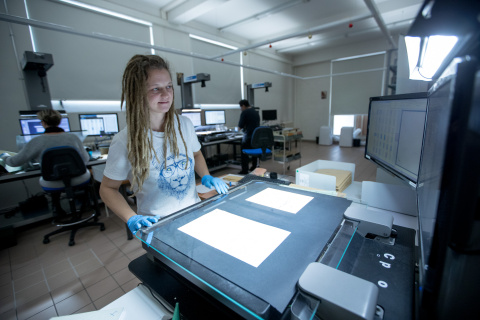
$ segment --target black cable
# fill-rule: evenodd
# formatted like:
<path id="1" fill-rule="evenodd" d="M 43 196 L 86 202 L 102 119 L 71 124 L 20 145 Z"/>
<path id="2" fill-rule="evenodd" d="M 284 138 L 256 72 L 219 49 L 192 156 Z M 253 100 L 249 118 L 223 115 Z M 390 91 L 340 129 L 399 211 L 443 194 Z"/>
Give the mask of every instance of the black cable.
<path id="1" fill-rule="evenodd" d="M 154 299 L 158 302 L 169 312 L 170 312 L 172 317 L 173 317 L 174 310 L 171 310 L 171 307 L 165 304 L 161 301 L 154 295 L 152 290 L 149 286 L 142 282 L 137 285 L 138 286 L 142 285 L 147 288 Z"/>

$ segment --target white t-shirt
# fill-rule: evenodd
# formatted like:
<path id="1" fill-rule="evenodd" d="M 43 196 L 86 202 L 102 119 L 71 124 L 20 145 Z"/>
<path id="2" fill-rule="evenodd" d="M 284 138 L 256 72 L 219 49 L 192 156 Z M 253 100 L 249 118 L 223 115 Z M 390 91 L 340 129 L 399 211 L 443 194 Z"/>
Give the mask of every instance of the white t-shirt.
<path id="1" fill-rule="evenodd" d="M 186 156 L 185 147 L 178 131 L 178 124 L 175 118 L 175 131 L 177 135 L 177 143 L 179 151 L 179 155 L 176 159 L 167 145 L 167 164 L 166 168 L 163 154 L 164 132 L 153 132 L 153 146 L 158 156 L 159 164 L 152 151 L 152 160 L 150 164 L 150 174 L 144 183 L 141 192 L 137 193 L 137 213 L 141 214 L 165 216 L 200 201 L 196 189 L 193 153 L 199 151 L 201 146 L 196 135 L 192 122 L 187 117 L 179 116 L 183 135 L 188 151 Z M 127 180 L 132 181 L 132 173 L 131 166 L 127 156 L 127 128 L 123 128 L 113 139 L 110 147 L 104 175 L 113 180 Z M 187 155 L 189 160 L 187 169 L 185 169 Z"/>

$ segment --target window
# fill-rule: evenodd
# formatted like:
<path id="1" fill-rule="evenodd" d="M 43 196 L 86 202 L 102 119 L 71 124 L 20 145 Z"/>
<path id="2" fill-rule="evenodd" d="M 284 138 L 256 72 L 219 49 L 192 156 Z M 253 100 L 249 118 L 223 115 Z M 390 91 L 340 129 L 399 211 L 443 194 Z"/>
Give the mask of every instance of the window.
<path id="1" fill-rule="evenodd" d="M 340 135 L 341 129 L 343 127 L 354 127 L 354 123 L 355 115 L 334 115 L 333 128 L 333 134 L 336 135 Z"/>

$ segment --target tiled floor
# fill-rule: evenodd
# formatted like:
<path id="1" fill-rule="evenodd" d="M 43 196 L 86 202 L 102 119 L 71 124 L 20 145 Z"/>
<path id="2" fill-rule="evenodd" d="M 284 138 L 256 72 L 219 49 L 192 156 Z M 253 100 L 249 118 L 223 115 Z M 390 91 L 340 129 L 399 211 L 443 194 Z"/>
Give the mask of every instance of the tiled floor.
<path id="1" fill-rule="evenodd" d="M 101 221 L 105 223 L 106 231 L 100 232 L 98 227 L 82 228 L 75 237 L 76 246 L 68 247 L 69 232 L 51 237 L 49 244 L 43 244 L 43 235 L 56 228 L 47 222 L 21 231 L 17 235 L 18 245 L 0 251 L 0 320 L 20 319 L 33 319 L 38 320 L 47 319 L 51 317 L 98 310 L 136 287 L 139 281 L 128 269 L 129 262 L 145 253 L 138 239 L 127 240 L 125 225 L 112 212 L 108 218 L 102 211 Z M 302 142 L 302 166 L 319 159 L 356 163 L 355 181 L 375 180 L 376 166 L 363 158 L 364 148 L 340 148 L 338 144 L 330 146 L 319 146 L 312 142 Z M 261 162 L 261 166 L 271 172 L 283 173 L 283 166 L 273 161 Z M 239 168 L 231 168 L 211 173 L 216 177 L 229 173 L 238 173 Z M 286 174 L 294 177 L 296 168 L 300 165 L 300 161 L 294 161 Z"/>
<path id="2" fill-rule="evenodd" d="M 128 270 L 128 263 L 144 253 L 139 240 L 127 240 L 125 224 L 113 214 L 107 218 L 104 214 L 100 220 L 105 223 L 106 230 L 101 232 L 98 227 L 83 228 L 77 232 L 74 246 L 68 246 L 69 231 L 52 237 L 50 244 L 43 244 L 43 235 L 56 228 L 48 222 L 23 231 L 17 234 L 17 245 L 0 251 L 0 320 L 17 319 L 50 319 L 50 317 L 91 311 L 99 309 L 136 287 L 140 281 Z"/>

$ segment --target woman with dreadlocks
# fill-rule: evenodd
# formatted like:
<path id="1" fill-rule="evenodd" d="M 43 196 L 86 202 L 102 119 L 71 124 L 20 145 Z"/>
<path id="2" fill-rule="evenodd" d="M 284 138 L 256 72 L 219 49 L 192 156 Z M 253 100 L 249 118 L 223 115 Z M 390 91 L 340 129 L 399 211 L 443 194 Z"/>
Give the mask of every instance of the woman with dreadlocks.
<path id="1" fill-rule="evenodd" d="M 218 193 L 227 193 L 227 186 L 223 181 L 210 175 L 204 158 L 200 150 L 201 146 L 196 136 L 193 124 L 188 118 L 177 115 L 174 109 L 174 89 L 168 63 L 160 57 L 153 55 L 135 55 L 128 63 L 123 75 L 121 106 L 125 102 L 127 126 L 115 136 L 111 144 L 102 182 L 100 188 L 100 195 L 105 204 L 124 220 L 133 233 L 143 226 L 150 226 L 160 218 L 200 201 L 195 188 L 195 171 L 202 179 L 202 184 L 208 187 L 215 187 Z M 133 211 L 119 191 L 122 181 L 128 179 L 130 182 L 137 200 L 137 214 Z"/>

